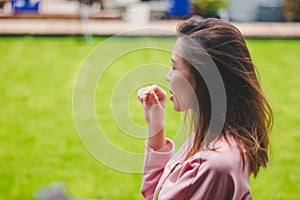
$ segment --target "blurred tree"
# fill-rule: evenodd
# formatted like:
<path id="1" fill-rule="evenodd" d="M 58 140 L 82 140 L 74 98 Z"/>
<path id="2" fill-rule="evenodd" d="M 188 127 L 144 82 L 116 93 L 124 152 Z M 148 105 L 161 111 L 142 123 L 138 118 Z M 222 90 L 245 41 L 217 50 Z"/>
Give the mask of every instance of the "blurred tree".
<path id="1" fill-rule="evenodd" d="M 300 0 L 284 0 L 283 11 L 285 16 L 288 21 L 300 21 Z"/>
<path id="2" fill-rule="evenodd" d="M 193 14 L 201 15 L 203 17 L 215 17 L 219 14 L 217 13 L 219 9 L 224 8 L 226 7 L 229 1 L 230 0 L 192 0 L 191 2 L 193 6 Z"/>
<path id="3" fill-rule="evenodd" d="M 0 10 L 3 9 L 5 4 L 7 0 L 0 0 Z"/>

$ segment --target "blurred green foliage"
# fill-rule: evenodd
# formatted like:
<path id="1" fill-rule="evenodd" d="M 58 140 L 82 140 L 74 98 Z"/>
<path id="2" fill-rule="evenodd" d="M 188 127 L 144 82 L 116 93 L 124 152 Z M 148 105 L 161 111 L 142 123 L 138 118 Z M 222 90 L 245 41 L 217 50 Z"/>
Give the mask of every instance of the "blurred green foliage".
<path id="1" fill-rule="evenodd" d="M 200 15 L 204 17 L 209 17 L 216 16 L 219 9 L 224 8 L 228 5 L 229 1 L 227 0 L 192 0 L 191 2 L 198 10 L 199 8 Z"/>

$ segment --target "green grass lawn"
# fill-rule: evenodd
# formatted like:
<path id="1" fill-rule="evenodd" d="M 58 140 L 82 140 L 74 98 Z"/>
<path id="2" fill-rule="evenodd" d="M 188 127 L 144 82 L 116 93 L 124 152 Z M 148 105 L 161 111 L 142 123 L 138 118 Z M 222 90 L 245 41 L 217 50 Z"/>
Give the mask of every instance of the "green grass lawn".
<path id="1" fill-rule="evenodd" d="M 73 120 L 72 107 L 72 94 L 74 82 L 81 64 L 93 48 L 106 38 L 95 38 L 95 45 L 88 45 L 74 37 L 10 37 L 0 39 L 0 145 L 0 199 L 32 199 L 33 193 L 42 187 L 57 182 L 64 184 L 70 196 L 75 197 L 105 199 L 143 199 L 139 193 L 141 178 L 141 174 L 124 173 L 103 165 L 88 152 L 78 136 Z M 249 48 L 259 72 L 265 92 L 274 110 L 275 116 L 274 128 L 271 134 L 272 149 L 270 162 L 266 170 L 262 170 L 256 179 L 251 178 L 251 186 L 254 199 L 300 199 L 300 179 L 300 122 L 300 106 L 299 102 L 300 96 L 299 88 L 300 84 L 300 40 L 247 40 Z M 146 49 L 133 52 L 113 62 L 111 66 L 100 81 L 95 94 L 95 108 L 97 117 L 108 137 L 116 146 L 129 151 L 138 152 L 143 152 L 144 140 L 128 136 L 121 131 L 114 123 L 109 104 L 115 85 L 120 78 L 134 66 L 138 66 L 144 63 L 159 63 L 165 65 L 170 65 L 170 52 Z M 125 46 L 133 43 L 142 45 L 156 43 L 170 47 L 174 44 L 175 38 L 120 38 L 115 41 Z M 144 126 L 142 110 L 138 105 L 134 92 L 130 90 L 129 112 L 134 123 Z M 179 114 L 172 111 L 168 104 L 168 112 L 167 126 L 168 136 L 172 137 L 178 128 Z M 114 45 L 106 52 L 114 51 Z M 107 155 L 114 157 L 108 150 Z"/>

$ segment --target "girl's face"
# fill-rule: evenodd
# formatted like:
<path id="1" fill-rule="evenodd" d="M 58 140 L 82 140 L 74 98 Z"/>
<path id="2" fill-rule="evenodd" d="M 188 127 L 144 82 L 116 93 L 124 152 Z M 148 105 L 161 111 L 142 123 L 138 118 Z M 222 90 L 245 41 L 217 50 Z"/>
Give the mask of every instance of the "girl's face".
<path id="1" fill-rule="evenodd" d="M 171 58 L 172 62 L 172 68 L 166 75 L 166 80 L 171 83 L 170 84 L 170 88 L 169 88 L 171 95 L 170 99 L 173 103 L 173 107 L 175 111 L 180 112 L 182 112 L 192 108 L 192 101 L 194 94 L 195 82 L 192 77 L 190 73 L 190 71 L 186 63 L 182 57 L 173 53 Z"/>

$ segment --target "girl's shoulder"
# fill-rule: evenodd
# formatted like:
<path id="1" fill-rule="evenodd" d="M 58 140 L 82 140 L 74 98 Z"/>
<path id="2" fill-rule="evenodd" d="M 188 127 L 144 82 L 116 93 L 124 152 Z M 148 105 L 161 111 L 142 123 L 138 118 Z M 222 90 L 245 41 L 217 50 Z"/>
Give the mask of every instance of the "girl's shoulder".
<path id="1" fill-rule="evenodd" d="M 242 161 L 237 144 L 232 139 L 226 140 L 221 138 L 213 143 L 213 147 L 209 150 L 199 152 L 182 162 L 173 163 L 166 168 L 164 179 L 164 186 L 160 193 L 161 199 L 216 199 L 223 197 L 225 197 L 220 199 L 244 199 L 245 195 L 250 197 L 249 175 L 247 170 L 242 168 Z"/>
<path id="2" fill-rule="evenodd" d="M 237 144 L 233 138 L 229 136 L 226 139 L 223 137 L 211 143 L 209 150 L 200 151 L 185 161 L 190 165 L 197 167 L 205 168 L 212 172 L 233 173 L 241 173 L 243 170 L 243 163 L 241 154 Z"/>

